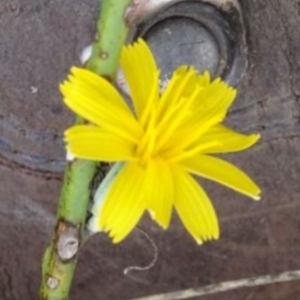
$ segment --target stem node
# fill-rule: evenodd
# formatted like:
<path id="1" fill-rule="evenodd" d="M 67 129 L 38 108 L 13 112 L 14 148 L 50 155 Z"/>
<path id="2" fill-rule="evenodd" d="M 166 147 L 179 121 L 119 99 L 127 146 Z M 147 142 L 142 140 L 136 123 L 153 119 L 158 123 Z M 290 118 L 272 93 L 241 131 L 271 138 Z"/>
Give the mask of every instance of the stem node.
<path id="1" fill-rule="evenodd" d="M 48 277 L 47 281 L 47 285 L 49 289 L 54 290 L 58 288 L 59 284 L 60 283 L 58 279 L 53 277 Z"/>

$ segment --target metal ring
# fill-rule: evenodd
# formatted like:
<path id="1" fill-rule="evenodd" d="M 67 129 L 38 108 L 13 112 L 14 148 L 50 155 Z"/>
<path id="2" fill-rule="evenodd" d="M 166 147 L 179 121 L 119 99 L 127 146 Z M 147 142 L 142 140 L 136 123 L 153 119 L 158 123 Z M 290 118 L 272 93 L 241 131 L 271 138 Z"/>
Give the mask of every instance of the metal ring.
<path id="1" fill-rule="evenodd" d="M 152 27 L 169 18 L 180 17 L 195 20 L 208 29 L 217 42 L 219 49 L 219 63 L 217 76 L 221 77 L 232 86 L 236 86 L 244 74 L 247 66 L 247 48 L 245 36 L 245 29 L 240 4 L 235 0 L 196 0 L 192 1 L 182 0 L 136 0 L 128 10 L 126 14 L 127 22 L 133 27 L 129 36 L 129 42 L 131 42 L 140 36 L 145 36 Z M 189 5 L 194 7 L 189 10 Z"/>

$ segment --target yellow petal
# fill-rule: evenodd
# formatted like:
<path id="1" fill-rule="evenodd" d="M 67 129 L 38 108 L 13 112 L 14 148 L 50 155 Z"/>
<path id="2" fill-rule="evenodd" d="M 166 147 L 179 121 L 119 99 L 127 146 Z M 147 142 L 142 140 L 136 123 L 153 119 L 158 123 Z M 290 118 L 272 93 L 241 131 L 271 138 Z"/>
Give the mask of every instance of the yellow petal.
<path id="1" fill-rule="evenodd" d="M 127 105 L 118 92 L 108 81 L 94 73 L 85 69 L 77 68 L 73 67 L 71 70 L 72 75 L 69 75 L 69 78 L 60 85 L 60 89 L 64 97 L 64 100 L 67 106 L 79 115 L 93 123 L 108 129 L 132 141 L 137 141 L 141 130 L 134 116 Z"/>
<path id="2" fill-rule="evenodd" d="M 95 233 L 103 230 L 104 229 L 99 227 L 99 217 L 101 213 L 103 205 L 103 203 L 107 196 L 108 192 L 112 185 L 117 175 L 124 167 L 126 163 L 124 162 L 117 162 L 113 164 L 103 180 L 101 182 L 97 188 L 94 194 L 92 206 L 89 211 L 93 214 L 92 215 L 87 224 L 86 224 L 89 230 L 93 233 Z"/>
<path id="3" fill-rule="evenodd" d="M 261 191 L 258 186 L 254 183 L 252 179 L 242 171 L 230 163 L 215 157 L 210 156 L 206 155 L 198 155 L 180 162 L 189 172 L 217 182 L 233 189 L 254 199 L 255 200 L 259 200 Z"/>
<path id="4" fill-rule="evenodd" d="M 211 127 L 208 131 L 201 136 L 197 142 L 202 144 L 205 149 L 206 150 L 201 152 L 206 153 L 224 153 L 241 151 L 247 149 L 253 145 L 259 140 L 260 136 L 259 134 L 244 135 L 234 131 L 228 128 L 223 125 L 216 125 Z M 207 147 L 204 146 L 207 145 Z"/>
<path id="5" fill-rule="evenodd" d="M 129 234 L 139 221 L 146 207 L 144 199 L 144 191 L 143 187 L 145 176 L 145 170 L 139 166 L 136 162 L 128 162 L 117 176 L 112 185 L 109 191 L 99 215 L 99 227 L 106 231 L 113 238 L 113 242 L 116 243 L 122 240 Z"/>
<path id="6" fill-rule="evenodd" d="M 178 67 L 173 73 L 171 78 L 165 90 L 162 94 L 159 104 L 158 118 L 160 122 L 160 126 L 171 119 L 172 115 L 179 110 L 178 105 L 183 98 L 188 98 L 192 93 L 195 88 L 197 81 L 198 76 L 196 71 L 193 67 L 183 66 Z"/>
<path id="7" fill-rule="evenodd" d="M 160 159 L 156 159 L 148 161 L 147 166 L 146 178 L 145 185 L 145 195 L 147 203 L 147 207 L 150 213 L 152 218 L 161 226 L 165 229 L 169 227 L 172 211 L 173 202 L 174 194 L 174 189 L 172 175 L 169 167 L 167 163 Z"/>
<path id="8" fill-rule="evenodd" d="M 222 115 L 224 118 L 229 108 L 233 102 L 236 96 L 236 90 L 229 86 L 218 78 L 214 80 L 211 84 L 200 90 L 198 94 L 195 98 L 192 109 L 193 114 L 195 120 L 207 120 L 216 115 Z"/>
<path id="9" fill-rule="evenodd" d="M 65 140 L 67 143 L 67 148 L 69 152 L 75 156 L 80 158 L 101 161 L 121 161 L 130 160 L 134 158 L 134 151 L 135 145 L 131 142 L 112 133 L 107 130 L 102 128 L 89 125 L 78 125 L 72 127 L 65 132 Z"/>
<path id="10" fill-rule="evenodd" d="M 195 152 L 196 148 L 198 149 L 197 153 L 206 148 L 207 145 L 196 144 L 196 147 L 191 148 L 202 135 L 212 126 L 218 122 L 220 116 L 216 116 L 210 119 L 202 125 L 195 124 L 189 128 L 189 130 L 185 129 L 183 130 L 178 130 L 170 139 L 165 145 L 161 151 L 161 155 L 167 160 L 171 162 L 172 161 L 179 161 L 186 157 L 191 156 Z"/>
<path id="11" fill-rule="evenodd" d="M 199 89 L 197 94 L 194 95 L 194 99 L 193 103 L 190 108 L 191 113 L 185 124 L 181 128 L 179 135 L 186 133 L 190 135 L 194 133 L 194 137 L 200 137 L 199 136 L 197 131 L 202 127 L 208 128 L 216 124 L 221 122 L 225 117 L 228 110 L 235 98 L 236 94 L 236 90 L 230 87 L 224 82 L 223 83 L 220 79 L 216 79 L 210 84 L 205 88 Z M 202 131 L 201 135 L 206 131 Z M 194 138 L 189 139 L 194 140 Z"/>
<path id="12" fill-rule="evenodd" d="M 214 209 L 208 197 L 204 191 L 194 179 L 182 168 L 178 167 L 173 168 L 173 174 L 175 181 L 175 195 L 174 204 L 177 212 L 186 228 L 196 241 L 200 244 L 204 241 L 212 239 L 218 239 L 219 235 L 219 227 L 217 217 Z"/>
<path id="13" fill-rule="evenodd" d="M 156 65 L 155 60 L 151 51 L 147 44 L 141 39 L 140 39 L 132 45 L 125 46 L 122 51 L 121 58 L 121 66 L 125 75 L 126 80 L 129 86 L 131 95 L 136 113 L 139 119 L 140 119 L 142 115 L 148 104 L 154 102 L 158 100 L 159 92 L 159 71 Z"/>
<path id="14" fill-rule="evenodd" d="M 207 71 L 205 71 L 205 72 L 199 75 L 197 79 L 197 84 L 201 87 L 205 88 L 209 85 L 211 81 L 210 77 L 210 73 Z"/>
<path id="15" fill-rule="evenodd" d="M 156 151 L 160 151 L 168 146 L 168 142 L 171 136 L 189 119 L 191 115 L 190 108 L 198 91 L 204 88 L 197 84 L 198 75 L 195 69 L 182 66 L 175 71 L 169 83 L 160 100 L 157 115 L 157 123 L 158 139 L 156 147 Z"/>
<path id="16" fill-rule="evenodd" d="M 185 118 L 185 122 L 183 122 L 176 132 L 175 131 L 166 144 L 166 149 L 173 149 L 172 153 L 176 150 L 178 153 L 189 147 L 196 141 L 211 127 L 221 122 L 225 116 L 236 95 L 236 91 L 223 82 L 217 79 L 205 88 L 199 89 L 196 90 L 196 94 L 193 95 L 192 103 L 190 107 L 190 114 Z"/>

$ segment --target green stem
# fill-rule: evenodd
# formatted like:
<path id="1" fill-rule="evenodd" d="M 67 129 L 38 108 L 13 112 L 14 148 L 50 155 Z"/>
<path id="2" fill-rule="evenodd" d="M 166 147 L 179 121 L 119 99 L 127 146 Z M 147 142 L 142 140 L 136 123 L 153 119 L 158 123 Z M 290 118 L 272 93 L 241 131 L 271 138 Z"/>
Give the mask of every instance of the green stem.
<path id="1" fill-rule="evenodd" d="M 44 254 L 42 264 L 42 280 L 40 290 L 40 300 L 65 300 L 69 298 L 69 293 L 76 265 L 78 250 L 83 241 L 83 231 L 85 223 L 90 195 L 90 187 L 94 177 L 98 162 L 80 160 L 74 160 L 66 167 L 64 178 L 57 214 L 57 221 L 54 233 L 51 241 Z M 125 41 L 128 32 L 128 28 L 124 19 L 125 11 L 132 0 L 101 0 L 101 12 L 97 25 L 97 38 L 93 46 L 92 56 L 87 64 L 87 68 L 113 81 L 117 71 L 121 49 Z M 80 119 L 76 122 L 83 122 Z"/>
<path id="2" fill-rule="evenodd" d="M 101 8 L 101 18 L 98 19 L 97 26 L 97 34 L 95 43 L 93 45 L 92 55 L 86 66 L 95 72 L 104 76 L 108 76 L 111 82 L 115 78 L 118 67 L 121 50 L 128 33 L 128 29 L 125 19 L 125 11 L 132 0 L 103 0 Z"/>

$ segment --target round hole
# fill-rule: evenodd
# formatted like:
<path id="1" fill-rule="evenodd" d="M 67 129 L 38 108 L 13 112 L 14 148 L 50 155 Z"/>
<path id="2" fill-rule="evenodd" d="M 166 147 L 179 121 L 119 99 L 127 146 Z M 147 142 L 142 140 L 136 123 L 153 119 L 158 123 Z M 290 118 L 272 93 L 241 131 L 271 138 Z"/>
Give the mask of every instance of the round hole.
<path id="1" fill-rule="evenodd" d="M 181 65 L 194 65 L 200 73 L 208 69 L 212 75 L 216 77 L 219 66 L 219 48 L 216 40 L 211 32 L 199 22 L 188 18 L 178 17 L 174 17 L 158 22 L 145 33 L 144 37 L 149 44 L 156 58 L 157 63 L 160 68 L 162 73 L 161 76 L 163 80 L 169 77 L 176 68 Z"/>
<path id="2" fill-rule="evenodd" d="M 155 10 L 155 14 L 152 14 L 152 18 L 147 18 L 140 23 L 131 33 L 131 40 L 141 37 L 147 40 L 152 49 L 159 67 L 162 71 L 162 79 L 164 80 L 170 77 L 171 73 L 180 65 L 193 65 L 200 73 L 207 69 L 210 72 L 212 77 L 221 77 L 231 85 L 236 86 L 243 75 L 247 64 L 246 57 L 247 49 L 245 39 L 245 29 L 240 9 L 237 5 L 232 3 L 225 6 L 216 6 L 204 1 L 196 1 L 182 0 L 164 8 L 159 11 Z"/>

